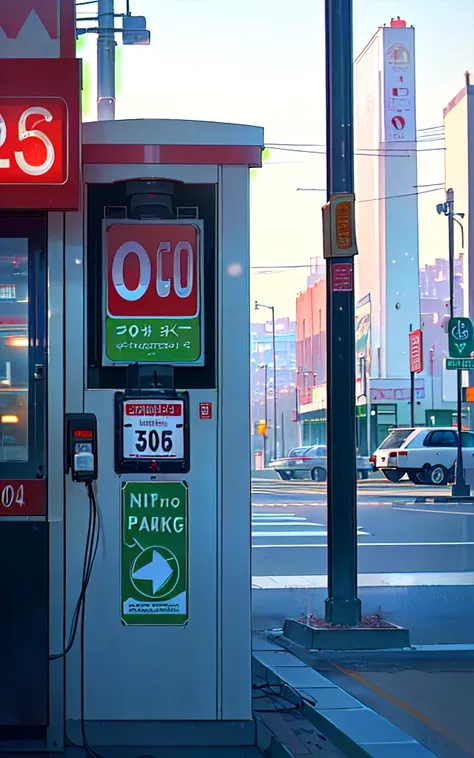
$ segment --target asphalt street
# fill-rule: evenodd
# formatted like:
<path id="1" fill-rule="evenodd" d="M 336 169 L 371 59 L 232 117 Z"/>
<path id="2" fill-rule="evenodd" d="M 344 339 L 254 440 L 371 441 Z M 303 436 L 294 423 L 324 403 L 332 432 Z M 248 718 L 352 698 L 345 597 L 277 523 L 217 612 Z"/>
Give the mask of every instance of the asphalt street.
<path id="1" fill-rule="evenodd" d="M 394 485 L 378 479 L 360 483 L 358 490 L 358 548 L 359 592 L 366 615 L 381 611 L 386 619 L 409 627 L 413 644 L 474 643 L 474 505 L 459 504 L 417 503 L 419 496 L 433 497 L 451 493 L 449 488 L 424 488 L 405 483 Z M 327 533 L 325 485 L 309 481 L 285 482 L 277 480 L 254 479 L 252 490 L 253 595 L 254 629 L 279 628 L 286 617 L 294 618 L 305 613 L 323 614 L 326 595 Z"/>

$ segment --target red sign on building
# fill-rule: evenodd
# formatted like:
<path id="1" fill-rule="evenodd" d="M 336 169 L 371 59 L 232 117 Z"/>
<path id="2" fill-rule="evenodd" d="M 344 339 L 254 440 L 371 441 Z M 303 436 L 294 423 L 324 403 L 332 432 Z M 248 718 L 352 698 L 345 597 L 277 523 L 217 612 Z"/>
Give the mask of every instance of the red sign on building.
<path id="1" fill-rule="evenodd" d="M 34 516 L 46 514 L 46 484 L 45 480 L 2 480 L 0 483 L 0 517 L 17 516 Z"/>
<path id="2" fill-rule="evenodd" d="M 78 210 L 80 203 L 80 61 L 73 59 L 49 59 L 29 60 L 2 59 L 0 66 L 0 208 L 20 208 L 50 210 Z"/>
<path id="3" fill-rule="evenodd" d="M 199 407 L 199 414 L 201 420 L 208 420 L 212 419 L 212 402 L 200 402 Z"/>
<path id="4" fill-rule="evenodd" d="M 409 332 L 409 345 L 410 367 L 410 373 L 419 373 L 423 371 L 423 349 L 422 330 L 420 329 Z"/>
<path id="5" fill-rule="evenodd" d="M 196 317 L 199 312 L 199 243 L 198 228 L 192 224 L 124 224 L 114 223 L 107 227 L 106 236 L 107 262 L 107 310 L 109 316 L 117 318 L 131 317 L 136 318 L 170 317 L 179 319 Z"/>

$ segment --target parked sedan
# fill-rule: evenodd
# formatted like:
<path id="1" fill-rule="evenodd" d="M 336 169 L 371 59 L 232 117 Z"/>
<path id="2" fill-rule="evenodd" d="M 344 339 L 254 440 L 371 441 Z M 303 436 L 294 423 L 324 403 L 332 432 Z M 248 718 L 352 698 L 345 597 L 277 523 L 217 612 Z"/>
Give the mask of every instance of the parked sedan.
<path id="1" fill-rule="evenodd" d="M 287 457 L 273 461 L 269 465 L 270 468 L 274 469 L 282 480 L 300 479 L 307 478 L 309 475 L 313 481 L 321 482 L 326 481 L 327 475 L 327 450 L 326 446 L 321 445 L 317 446 L 299 447 L 290 450 Z M 360 478 L 367 479 L 372 467 L 369 458 L 357 455 L 357 472 Z"/>

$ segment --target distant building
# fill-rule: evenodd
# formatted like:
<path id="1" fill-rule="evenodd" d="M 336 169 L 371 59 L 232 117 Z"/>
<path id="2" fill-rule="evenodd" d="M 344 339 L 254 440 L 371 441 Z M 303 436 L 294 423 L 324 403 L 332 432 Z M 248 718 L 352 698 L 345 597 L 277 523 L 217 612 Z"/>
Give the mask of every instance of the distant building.
<path id="1" fill-rule="evenodd" d="M 298 444 L 298 430 L 296 422 L 296 323 L 288 318 L 277 318 L 275 322 L 277 402 L 277 436 L 279 453 Z M 251 353 L 250 357 L 251 389 L 252 447 L 254 453 L 263 450 L 263 441 L 255 432 L 258 422 L 265 419 L 265 365 L 267 369 L 267 410 L 268 432 L 268 452 L 272 451 L 273 441 L 273 344 L 272 322 L 251 324 Z"/>

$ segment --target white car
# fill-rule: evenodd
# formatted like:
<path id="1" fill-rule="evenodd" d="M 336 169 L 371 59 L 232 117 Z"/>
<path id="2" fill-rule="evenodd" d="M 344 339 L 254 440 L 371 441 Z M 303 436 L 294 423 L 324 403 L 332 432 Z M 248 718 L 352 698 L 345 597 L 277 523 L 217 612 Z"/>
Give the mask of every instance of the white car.
<path id="1" fill-rule="evenodd" d="M 419 428 L 397 428 L 392 430 L 371 458 L 375 470 L 380 470 L 389 482 L 399 482 L 406 474 L 414 484 L 445 485 L 454 481 L 454 473 L 457 456 L 457 430 L 450 428 L 417 427 Z M 463 464 L 472 466 L 474 455 L 474 432 L 462 431 Z"/>
<path id="2" fill-rule="evenodd" d="M 327 447 L 324 445 L 316 445 L 314 446 L 300 447 L 291 449 L 286 457 L 273 461 L 269 464 L 269 468 L 273 468 L 281 479 L 287 481 L 293 479 L 302 479 L 310 476 L 313 481 L 322 482 L 326 481 L 327 475 Z M 363 479 L 367 479 L 373 468 L 368 458 L 357 454 L 356 460 L 357 472 L 358 476 Z"/>

